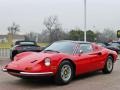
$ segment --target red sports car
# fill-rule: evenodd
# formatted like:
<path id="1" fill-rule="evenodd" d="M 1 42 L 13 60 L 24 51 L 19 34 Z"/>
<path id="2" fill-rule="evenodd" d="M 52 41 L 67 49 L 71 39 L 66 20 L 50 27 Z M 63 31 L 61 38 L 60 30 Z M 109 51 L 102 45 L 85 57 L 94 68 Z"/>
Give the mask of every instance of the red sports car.
<path id="1" fill-rule="evenodd" d="M 74 41 L 57 41 L 49 46 L 41 52 L 24 52 L 15 56 L 14 60 L 3 68 L 3 71 L 7 72 L 12 75 L 15 76 L 23 78 L 27 77 L 28 78 L 38 77 L 45 76 L 53 76 L 57 84 L 66 84 L 70 82 L 73 78 L 74 77 L 79 75 L 82 74 L 99 70 L 102 70 L 104 74 L 105 73 L 111 73 L 113 69 L 113 66 L 117 58 L 117 54 L 116 52 L 105 48 L 97 45 L 98 44 L 88 42 Z"/>

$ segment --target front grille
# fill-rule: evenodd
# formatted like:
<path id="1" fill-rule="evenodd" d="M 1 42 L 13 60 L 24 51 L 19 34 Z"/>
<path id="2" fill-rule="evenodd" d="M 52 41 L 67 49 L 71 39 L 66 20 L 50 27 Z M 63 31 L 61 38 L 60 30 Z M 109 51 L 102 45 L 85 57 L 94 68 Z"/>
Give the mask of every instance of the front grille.
<path id="1" fill-rule="evenodd" d="M 6 71 L 16 73 L 20 73 L 22 71 L 16 70 L 9 69 Z"/>

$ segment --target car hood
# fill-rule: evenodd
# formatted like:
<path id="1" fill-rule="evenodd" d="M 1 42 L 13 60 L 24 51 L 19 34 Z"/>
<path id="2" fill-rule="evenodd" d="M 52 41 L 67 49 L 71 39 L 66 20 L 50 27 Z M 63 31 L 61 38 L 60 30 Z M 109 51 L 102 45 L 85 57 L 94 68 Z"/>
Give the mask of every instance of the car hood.
<path id="1" fill-rule="evenodd" d="M 51 58 L 58 56 L 56 57 L 58 58 L 62 58 L 60 56 L 62 55 L 63 57 L 62 53 L 61 55 L 57 55 L 60 53 L 51 52 L 47 53 L 42 52 L 38 53 L 33 52 L 29 53 L 30 54 L 23 56 L 25 57 L 20 58 L 19 60 L 19 57 L 17 61 L 17 59 L 13 61 L 7 65 L 7 69 L 23 70 L 27 67 L 33 67 L 37 64 L 44 60 L 44 59 L 48 57 Z"/>

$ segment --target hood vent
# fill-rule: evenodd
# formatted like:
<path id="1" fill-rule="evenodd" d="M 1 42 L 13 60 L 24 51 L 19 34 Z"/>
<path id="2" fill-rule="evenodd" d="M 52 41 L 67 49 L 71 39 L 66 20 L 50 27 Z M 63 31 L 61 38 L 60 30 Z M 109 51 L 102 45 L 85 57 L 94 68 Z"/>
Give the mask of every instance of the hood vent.
<path id="1" fill-rule="evenodd" d="M 30 62 L 33 63 L 39 60 L 35 60 Z"/>

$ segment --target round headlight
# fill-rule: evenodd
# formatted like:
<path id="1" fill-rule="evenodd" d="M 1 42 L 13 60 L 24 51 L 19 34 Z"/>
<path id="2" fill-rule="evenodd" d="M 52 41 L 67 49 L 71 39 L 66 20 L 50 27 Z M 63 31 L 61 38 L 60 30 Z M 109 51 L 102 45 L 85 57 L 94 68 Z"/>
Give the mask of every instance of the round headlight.
<path id="1" fill-rule="evenodd" d="M 45 58 L 44 62 L 45 64 L 45 66 L 50 66 L 51 62 L 50 58 Z"/>

